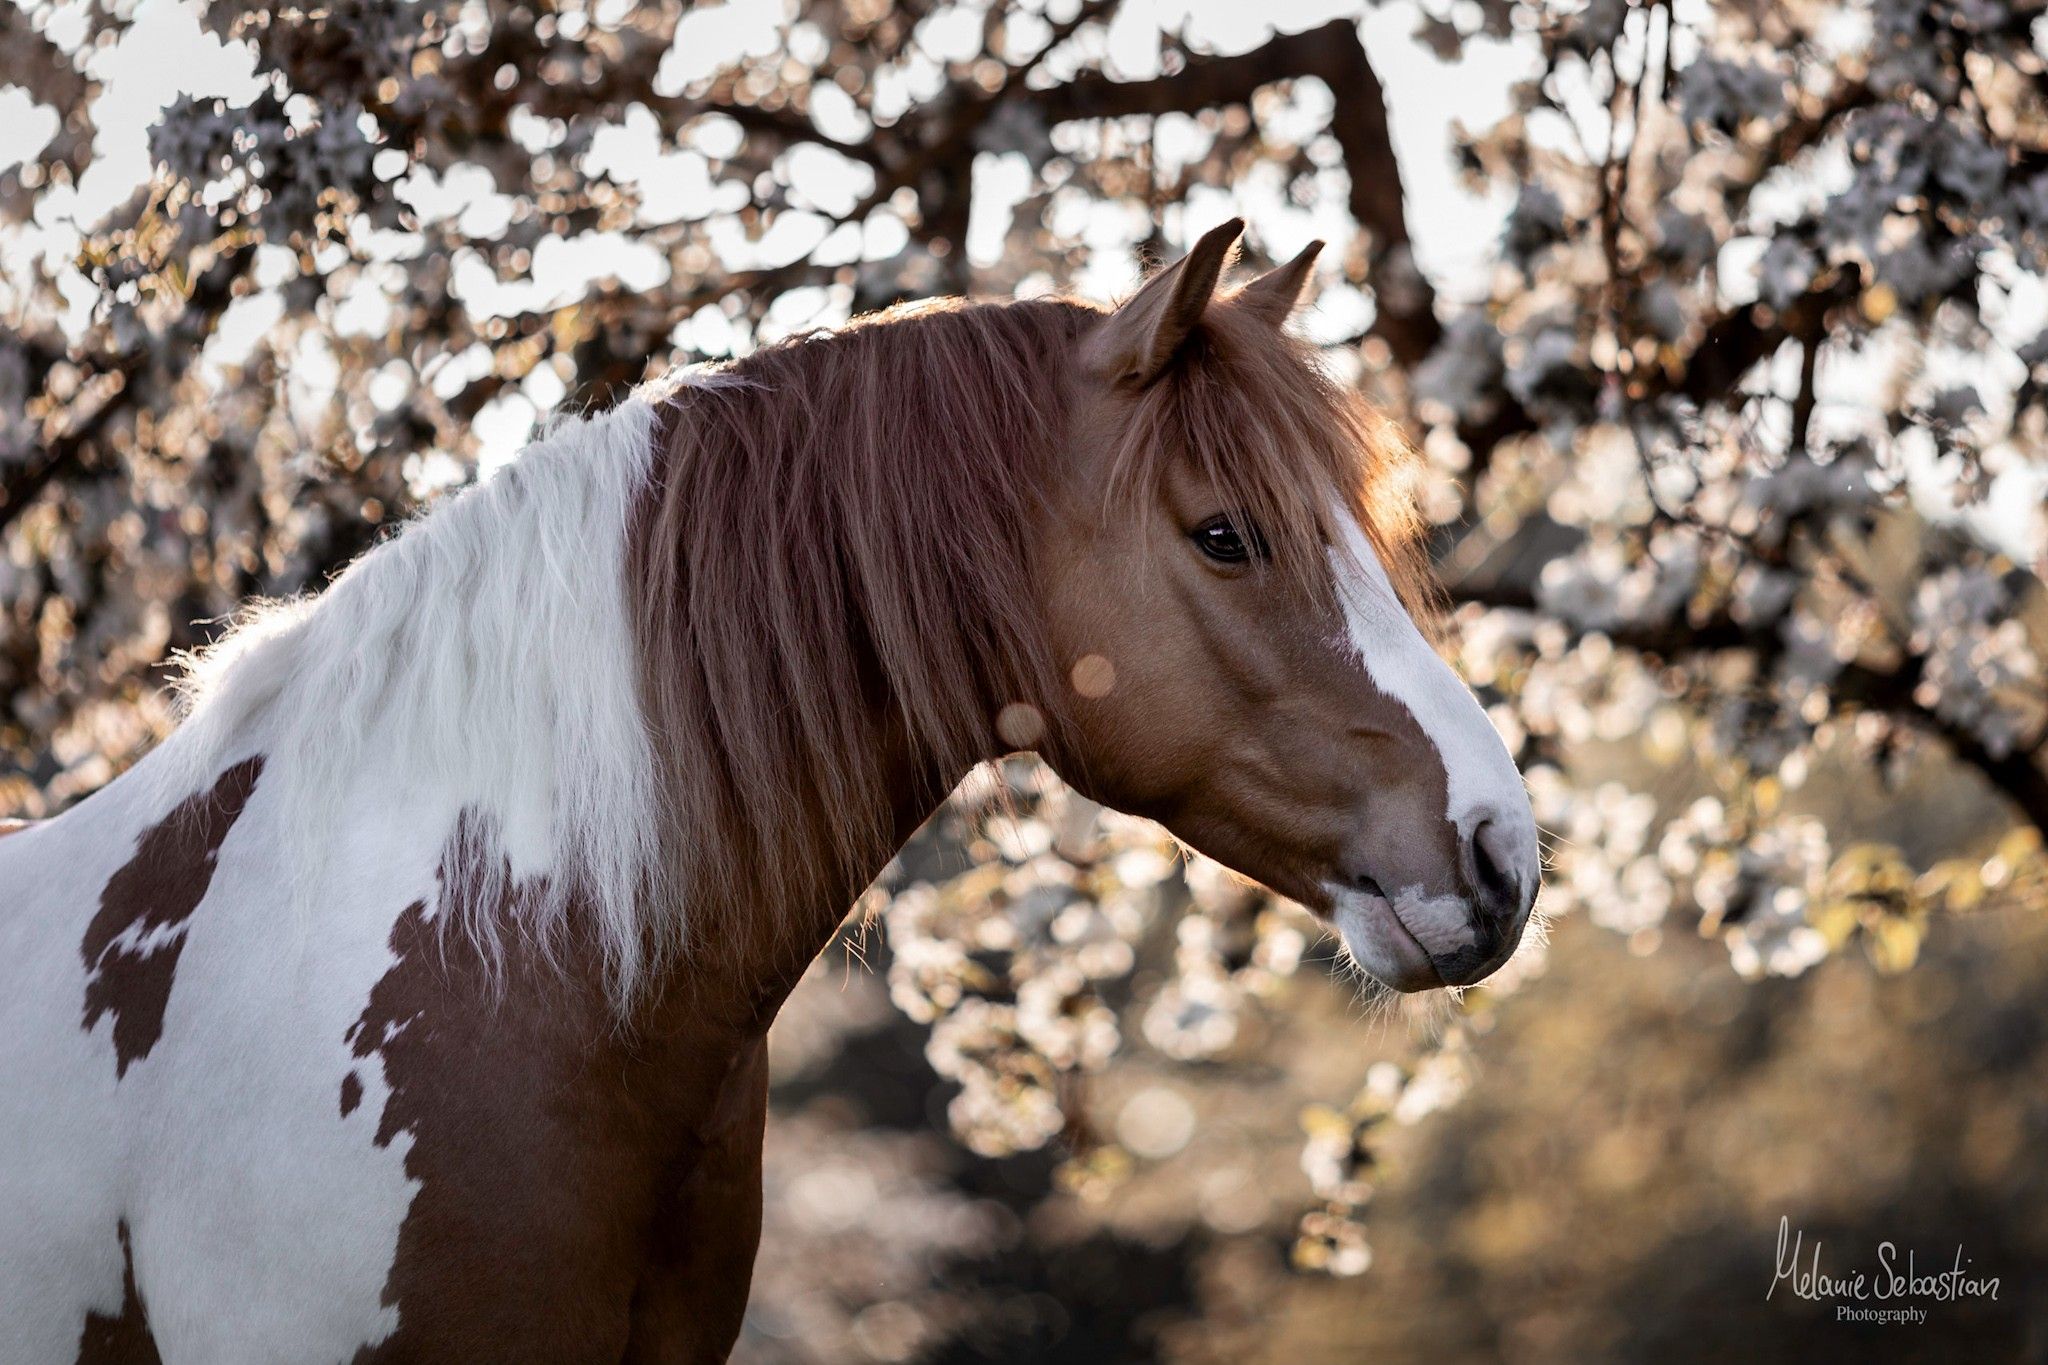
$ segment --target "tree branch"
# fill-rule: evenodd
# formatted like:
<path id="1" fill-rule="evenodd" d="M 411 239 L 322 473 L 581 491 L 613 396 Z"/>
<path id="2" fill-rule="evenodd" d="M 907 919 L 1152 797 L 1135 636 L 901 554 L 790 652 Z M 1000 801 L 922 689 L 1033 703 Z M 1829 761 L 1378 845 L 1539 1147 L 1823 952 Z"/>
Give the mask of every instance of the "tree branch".
<path id="1" fill-rule="evenodd" d="M 1031 93 L 1034 106 L 1049 123 L 1197 110 L 1250 103 L 1253 94 L 1265 85 L 1311 76 L 1324 80 L 1336 96 L 1331 128 L 1343 151 L 1350 180 L 1349 207 L 1354 217 L 1371 235 L 1368 256 L 1369 279 L 1376 292 L 1377 316 L 1369 332 L 1384 339 L 1398 365 L 1411 369 L 1429 355 L 1442 335 L 1433 288 L 1413 265 L 1400 168 L 1392 147 L 1384 91 L 1350 20 L 1335 20 L 1316 29 L 1275 38 L 1255 50 L 1232 56 L 1195 56 L 1179 71 L 1148 80 L 1123 82 L 1099 72 L 1085 72 L 1052 89 Z"/>
<path id="2" fill-rule="evenodd" d="M 21 86 L 36 102 L 50 106 L 63 118 L 81 117 L 95 85 L 70 57 L 55 45 L 36 26 L 32 17 L 17 4 L 0 5 L 0 86 Z"/>

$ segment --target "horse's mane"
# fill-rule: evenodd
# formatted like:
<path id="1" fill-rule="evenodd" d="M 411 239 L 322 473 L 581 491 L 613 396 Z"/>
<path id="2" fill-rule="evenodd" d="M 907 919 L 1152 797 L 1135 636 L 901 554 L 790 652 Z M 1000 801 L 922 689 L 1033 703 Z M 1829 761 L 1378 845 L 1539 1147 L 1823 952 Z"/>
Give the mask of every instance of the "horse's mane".
<path id="1" fill-rule="evenodd" d="M 560 420 L 517 461 L 365 555 L 318 598 L 259 609 L 189 668 L 187 720 L 144 766 L 166 810 L 237 759 L 259 751 L 300 886 L 327 876 L 350 799 L 447 793 L 449 828 L 465 813 L 504 845 L 485 865 L 522 894 L 477 888 L 466 904 L 514 904 L 518 931 L 553 944 L 574 904 L 588 905 L 621 1004 L 686 939 L 716 951 L 723 912 L 771 915 L 781 933 L 805 910 L 785 893 L 863 874 L 888 855 L 892 810 L 930 808 L 942 790 L 889 791 L 874 763 L 878 709 L 929 778 L 959 773 L 998 748 L 994 712 L 1011 699 L 1039 707 L 1052 744 L 1063 731 L 1064 679 L 1042 636 L 1029 531 L 1067 448 L 1076 344 L 1103 314 L 1085 303 L 1041 300 L 1001 304 L 929 303 L 772 346 L 591 419 Z M 1132 515 L 1169 460 L 1192 459 L 1228 505 L 1254 516 L 1275 550 L 1275 591 L 1322 581 L 1331 490 L 1346 492 L 1419 614 L 1426 598 L 1407 454 L 1355 396 L 1322 373 L 1309 348 L 1220 299 L 1167 374 L 1123 404 L 1105 517 Z M 499 924 L 461 926 L 493 949 Z"/>
<path id="2" fill-rule="evenodd" d="M 638 693 L 624 567 L 628 515 L 647 476 L 654 412 L 636 401 L 594 418 L 561 420 L 497 475 L 446 500 L 358 559 L 319 596 L 250 606 L 217 644 L 185 662 L 183 723 L 135 773 L 160 810 L 210 786 L 221 768 L 256 753 L 267 756 L 257 798 L 278 812 L 274 834 L 289 882 L 279 912 L 306 911 L 348 889 L 347 831 L 359 816 L 401 818 L 439 842 L 461 824 L 493 831 L 502 857 L 477 860 L 489 884 L 465 889 L 464 905 L 497 905 L 518 881 L 519 931 L 552 948 L 575 902 L 594 907 L 612 981 L 623 993 L 642 975 L 653 913 L 667 904 L 644 894 L 659 856 L 653 764 Z M 480 917 L 455 925 L 495 959 L 502 924 Z"/>
<path id="3" fill-rule="evenodd" d="M 885 702 L 922 775 L 950 778 L 1002 747 L 995 719 L 1009 701 L 1033 706 L 1055 752 L 1065 728 L 1061 663 L 1050 658 L 1033 589 L 1030 526 L 1066 452 L 1077 342 L 1104 314 L 1071 300 L 919 304 L 765 348 L 721 371 L 723 382 L 678 389 L 633 539 L 644 685 L 670 813 L 660 824 L 690 840 L 672 859 L 688 900 L 773 914 L 791 889 L 862 876 L 888 855 L 893 808 L 931 809 L 944 790 L 889 791 L 874 761 L 874 709 Z M 1327 587 L 1330 498 L 1341 491 L 1374 532 L 1392 576 L 1420 613 L 1427 597 L 1406 448 L 1296 340 L 1223 300 L 1212 309 L 1171 370 L 1129 402 L 1114 450 L 1105 517 L 1137 515 L 1169 459 L 1192 458 L 1226 504 L 1254 517 L 1274 547 L 1279 589 Z"/>
<path id="4" fill-rule="evenodd" d="M 677 851 L 680 881 L 694 906 L 733 900 L 774 907 L 793 891 L 857 876 L 884 856 L 897 802 L 934 804 L 943 791 L 890 792 L 875 764 L 874 708 L 885 701 L 925 772 L 964 772 L 994 744 L 995 705 L 1051 695 L 1054 681 L 1029 580 L 1031 515 L 1066 430 L 1062 358 L 1096 313 L 1077 304 L 1037 301 L 1003 305 L 928 304 L 894 310 L 833 333 L 808 335 L 762 349 L 729 367 L 722 383 L 681 387 L 634 536 L 644 687 L 673 814 L 664 824 L 690 841 Z"/>

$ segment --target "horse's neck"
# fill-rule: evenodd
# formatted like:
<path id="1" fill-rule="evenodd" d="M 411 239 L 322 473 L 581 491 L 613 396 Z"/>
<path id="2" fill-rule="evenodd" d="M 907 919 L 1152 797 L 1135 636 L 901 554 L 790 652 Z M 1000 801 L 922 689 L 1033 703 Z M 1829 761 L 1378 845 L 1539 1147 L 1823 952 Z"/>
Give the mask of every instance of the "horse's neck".
<path id="1" fill-rule="evenodd" d="M 815 869 L 798 878 L 778 877 L 786 903 L 765 906 L 756 891 L 760 881 L 741 873 L 730 886 L 694 889 L 687 912 L 691 943 L 666 971 L 664 981 L 648 995 L 648 1027 L 657 1034 L 692 1024 L 730 1026 L 739 1033 L 767 1027 L 806 969 L 828 945 L 860 895 L 931 813 L 927 792 L 948 789 L 965 774 L 927 772 L 915 758 L 892 709 L 877 707 L 865 751 L 892 799 L 886 814 L 889 845 L 856 866 L 836 867 L 825 857 L 796 860 L 796 865 Z M 826 840 L 822 831 L 787 830 L 789 840 Z"/>
<path id="2" fill-rule="evenodd" d="M 314 604 L 239 632 L 199 678 L 193 716 L 148 764 L 163 809 L 211 786 L 225 767 L 258 753 L 266 759 L 258 800 L 271 810 L 282 870 L 318 885 L 400 846 L 429 879 L 463 830 L 485 847 L 487 903 L 472 907 L 483 929 L 525 930 L 557 913 L 575 915 L 594 936 L 569 941 L 610 962 L 625 948 L 660 966 L 659 978 L 636 982 L 632 997 L 762 1028 L 861 891 L 927 814 L 926 799 L 963 775 L 919 771 L 892 704 L 877 693 L 855 745 L 895 808 L 880 813 L 893 840 L 859 864 L 812 855 L 846 813 L 816 808 L 753 843 L 779 864 L 689 884 L 662 885 L 680 847 L 726 834 L 664 817 L 643 704 L 627 540 L 663 429 L 656 410 L 636 402 L 597 419 L 557 429 L 499 475 L 363 558 Z M 782 903 L 764 906 L 759 888 L 773 885 Z M 668 955 L 655 949 L 665 934 L 683 946 Z"/>

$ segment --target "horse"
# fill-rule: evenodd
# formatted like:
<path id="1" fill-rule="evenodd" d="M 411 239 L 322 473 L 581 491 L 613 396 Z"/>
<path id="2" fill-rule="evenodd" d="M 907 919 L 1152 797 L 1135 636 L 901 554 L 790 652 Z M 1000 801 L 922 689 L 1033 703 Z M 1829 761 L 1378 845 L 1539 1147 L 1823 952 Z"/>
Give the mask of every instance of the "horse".
<path id="1" fill-rule="evenodd" d="M 0 1361 L 717 1361 L 739 1334 L 759 1234 L 768 1023 L 894 851 L 977 763 L 1032 749 L 1089 799 L 1162 822 L 1178 838 L 1327 919 L 1362 970 L 1400 992 L 1477 982 L 1514 952 L 1540 881 L 1537 834 L 1521 775 L 1478 701 L 1437 652 L 1411 454 L 1289 328 L 1318 247 L 1238 288 L 1222 282 L 1242 226 L 1233 220 L 1112 309 L 1061 299 L 911 305 L 651 384 L 605 413 L 555 423 L 514 462 L 369 551 L 315 597 L 253 610 L 190 666 L 180 724 L 126 773 L 65 812 L 0 837 Z"/>

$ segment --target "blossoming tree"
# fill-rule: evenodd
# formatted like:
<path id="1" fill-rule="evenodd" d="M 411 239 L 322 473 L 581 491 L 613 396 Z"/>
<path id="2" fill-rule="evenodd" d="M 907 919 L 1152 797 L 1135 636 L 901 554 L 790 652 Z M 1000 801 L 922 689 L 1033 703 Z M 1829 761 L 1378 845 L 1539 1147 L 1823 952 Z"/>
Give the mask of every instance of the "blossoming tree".
<path id="1" fill-rule="evenodd" d="M 38 815 L 98 785 L 166 726 L 158 665 L 206 638 L 240 599 L 313 587 L 417 503 L 473 474 L 551 407 L 608 403 L 654 368 L 720 357 L 903 298 L 1130 286 L 1140 258 L 1171 253 L 1229 205 L 1251 219 L 1250 252 L 1281 259 L 1312 234 L 1336 237 L 1310 326 L 1335 369 L 1372 391 L 1425 451 L 1458 659 L 1523 761 L 1554 844 L 1546 902 L 1651 946 L 1674 925 L 1721 936 L 1743 975 L 1790 974 L 1857 944 L 1879 971 L 1905 970 L 1938 916 L 1993 905 L 2048 909 L 2042 667 L 2048 147 L 2036 2 L 1915 0 L 1833 5 L 1423 0 L 1412 38 L 1360 14 L 1285 33 L 1228 5 L 1161 32 L 1156 11 L 1097 0 L 725 5 L 349 0 L 295 8 L 216 0 L 185 10 L 85 0 L 0 4 L 0 106 L 27 135 L 0 179 L 0 698 L 0 808 Z M 892 998 L 930 1030 L 930 1061 L 959 1086 L 949 1120 L 977 1152 L 1069 1142 L 1074 1182 L 1113 1178 L 1120 1154 L 1077 1122 L 1074 1082 L 1135 1041 L 1186 1062 L 1229 1054 L 1242 1017 L 1298 968 L 1316 931 L 1306 919 L 1015 761 L 977 778 L 859 907 L 883 926 Z M 1324 1204 L 1303 1218 L 1300 1262 L 1359 1270 L 1376 1130 L 1456 1097 L 1469 1043 L 1458 1025 L 1310 1119 L 1305 1165 Z M 2002 816 L 1939 847 L 1815 819 L 1800 791 L 1822 769 L 1880 788 L 1928 761 L 1958 767 Z M 1498 117 L 1398 156 L 1391 62 L 1498 85 Z M 123 103 L 122 54 L 161 40 L 156 24 L 231 78 L 152 113 Z M 1495 246 L 1477 266 L 1449 271 L 1430 251 L 1450 212 L 1496 216 Z M 1166 980 L 1118 1008 L 1149 927 L 1180 915 Z M 149 129 L 139 174 L 124 171 L 107 117 Z M 1542 963 L 1539 948 L 1462 1007 L 1479 1012 Z M 1425 199 L 1403 187 L 1448 164 L 1462 188 Z"/>

